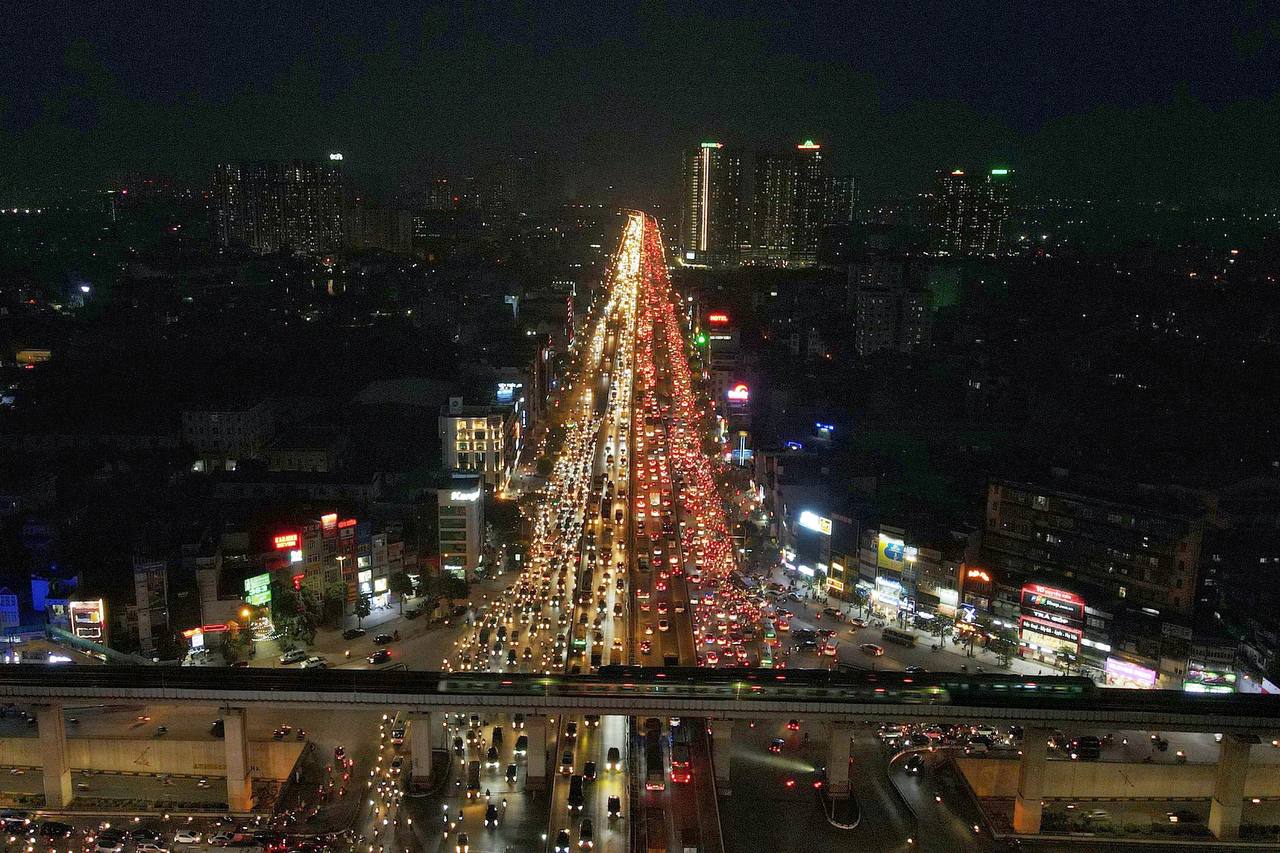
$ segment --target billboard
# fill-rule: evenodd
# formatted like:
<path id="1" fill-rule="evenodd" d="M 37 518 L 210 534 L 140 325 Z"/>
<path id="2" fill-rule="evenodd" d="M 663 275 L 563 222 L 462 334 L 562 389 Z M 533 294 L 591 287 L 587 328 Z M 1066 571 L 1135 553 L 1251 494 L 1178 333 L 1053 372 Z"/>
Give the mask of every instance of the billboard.
<path id="1" fill-rule="evenodd" d="M 800 526 L 825 535 L 830 536 L 832 532 L 832 523 L 831 519 L 820 516 L 810 511 L 806 510 L 801 512 L 799 519 Z"/>
<path id="2" fill-rule="evenodd" d="M 1081 597 L 1069 591 L 1051 587 L 1036 583 L 1026 583 L 1022 588 L 1022 607 L 1024 612 L 1046 621 L 1067 625 L 1078 625 L 1082 623 L 1085 603 Z"/>
<path id="3" fill-rule="evenodd" d="M 745 403 L 749 401 L 750 394 L 748 386 L 744 383 L 737 383 L 726 392 L 726 397 L 730 402 Z"/>
<path id="4" fill-rule="evenodd" d="M 1133 689 L 1154 689 L 1158 676 L 1154 670 L 1114 657 L 1107 657 L 1105 664 L 1105 671 L 1106 685 L 1110 687 Z"/>
<path id="5" fill-rule="evenodd" d="M 300 535 L 296 532 L 278 534 L 273 537 L 273 543 L 275 550 L 288 550 L 297 549 L 299 546 Z"/>
<path id="6" fill-rule="evenodd" d="M 269 573 L 264 573 L 245 579 L 244 584 L 244 592 L 243 599 L 246 603 L 256 606 L 264 606 L 270 603 L 272 599 L 271 588 L 271 579 Z"/>
<path id="7" fill-rule="evenodd" d="M 106 619 L 105 608 L 105 602 L 101 599 L 95 600 L 75 600 L 68 603 L 72 633 L 77 637 L 98 642 L 105 642 Z"/>
<path id="8" fill-rule="evenodd" d="M 903 570 L 906 550 L 904 541 L 881 533 L 878 538 L 877 553 L 877 567 L 899 571 Z"/>
<path id="9" fill-rule="evenodd" d="M 1184 692 L 1209 693 L 1236 693 L 1236 684 L 1237 678 L 1234 672 L 1226 671 L 1216 671 L 1193 667 L 1189 667 L 1183 683 Z"/>
<path id="10" fill-rule="evenodd" d="M 1022 645 L 1043 653 L 1052 654 L 1062 651 L 1072 655 L 1079 655 L 1083 631 L 1024 615 L 1019 617 L 1020 637 Z"/>

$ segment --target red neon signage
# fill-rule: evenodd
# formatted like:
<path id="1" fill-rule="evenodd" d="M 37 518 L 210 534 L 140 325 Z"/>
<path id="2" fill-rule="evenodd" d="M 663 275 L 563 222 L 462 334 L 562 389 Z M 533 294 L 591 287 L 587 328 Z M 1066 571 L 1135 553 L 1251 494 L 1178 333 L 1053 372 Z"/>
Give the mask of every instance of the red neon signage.
<path id="1" fill-rule="evenodd" d="M 292 576 L 292 583 L 295 591 L 300 591 L 305 577 L 305 573 L 300 573 Z"/>
<path id="2" fill-rule="evenodd" d="M 708 322 L 712 325 L 724 325 L 728 323 L 730 319 L 726 313 L 718 312 L 716 313 L 708 314 Z"/>
<path id="3" fill-rule="evenodd" d="M 739 383 L 725 393 L 728 400 L 738 402 L 746 402 L 749 398 L 749 387 L 744 383 Z"/>
<path id="4" fill-rule="evenodd" d="M 273 542 L 275 550 L 289 550 L 299 548 L 299 534 L 295 532 L 294 533 L 278 534 L 273 537 Z"/>
<path id="5" fill-rule="evenodd" d="M 357 523 L 357 519 L 352 518 L 348 519 L 344 519 L 338 522 L 338 528 L 343 529 L 355 526 Z"/>

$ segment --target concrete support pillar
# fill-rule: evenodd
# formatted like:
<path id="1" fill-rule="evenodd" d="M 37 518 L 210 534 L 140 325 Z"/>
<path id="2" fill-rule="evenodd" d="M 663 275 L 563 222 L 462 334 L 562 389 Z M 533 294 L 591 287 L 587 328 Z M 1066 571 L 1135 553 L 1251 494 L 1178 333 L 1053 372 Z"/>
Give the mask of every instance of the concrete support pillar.
<path id="1" fill-rule="evenodd" d="M 224 728 L 224 744 L 226 767 L 227 799 L 229 812 L 249 812 L 252 808 L 252 773 L 249 761 L 249 749 L 247 735 L 247 710 L 243 708 L 224 708 L 223 712 Z"/>
<path id="2" fill-rule="evenodd" d="M 1208 827 L 1219 841 L 1238 839 L 1243 808 L 1244 788 L 1249 764 L 1251 747 L 1259 740 L 1254 736 L 1242 736 L 1227 734 L 1220 743 L 1220 755 L 1216 770 L 1215 785 L 1211 801 Z"/>
<path id="3" fill-rule="evenodd" d="M 410 746 L 411 782 L 415 784 L 428 784 L 432 773 L 432 750 L 436 735 L 431 712 L 413 712 L 408 715 L 407 738 Z"/>
<path id="4" fill-rule="evenodd" d="M 531 792 L 545 790 L 547 785 L 547 731 L 549 723 L 546 717 L 531 717 L 526 718 L 525 734 L 528 738 L 528 747 L 526 773 L 526 789 Z"/>
<path id="5" fill-rule="evenodd" d="M 1047 756 L 1048 741 L 1052 734 L 1051 729 L 1026 725 L 1022 742 L 1017 793 L 1014 805 L 1013 824 L 1016 833 L 1039 834 L 1041 826 L 1043 790 Z"/>
<path id="6" fill-rule="evenodd" d="M 851 742 L 854 732 L 852 727 L 833 724 L 831 729 L 826 767 L 826 787 L 829 794 L 833 799 L 847 799 L 850 794 L 849 770 Z"/>
<path id="7" fill-rule="evenodd" d="M 716 792 L 723 797 L 732 794 L 730 785 L 731 771 L 732 742 L 734 723 L 731 719 L 711 721 L 712 737 L 712 761 L 714 769 Z"/>
<path id="8" fill-rule="evenodd" d="M 43 785 L 46 809 L 65 809 L 74 797 L 67 748 L 62 705 L 37 705 L 36 712 L 43 777 Z"/>

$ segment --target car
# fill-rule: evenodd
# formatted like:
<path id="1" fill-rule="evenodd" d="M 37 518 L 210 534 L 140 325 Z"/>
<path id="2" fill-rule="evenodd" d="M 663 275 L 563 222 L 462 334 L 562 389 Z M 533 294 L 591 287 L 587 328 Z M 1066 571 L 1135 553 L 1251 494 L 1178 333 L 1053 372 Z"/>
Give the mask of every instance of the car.
<path id="1" fill-rule="evenodd" d="M 404 757 L 398 755 L 391 761 L 390 770 L 392 776 L 397 776 L 401 774 L 404 762 Z"/>
<path id="2" fill-rule="evenodd" d="M 565 737 L 571 740 L 576 738 L 578 733 L 578 728 L 576 722 L 571 721 L 566 724 Z"/>
<path id="3" fill-rule="evenodd" d="M 884 653 L 884 649 L 880 646 L 870 643 L 864 643 L 859 646 L 860 651 L 869 656 L 882 656 Z"/>
<path id="4" fill-rule="evenodd" d="M 583 775 L 585 781 L 594 781 L 596 778 L 597 766 L 595 761 L 589 761 L 584 764 Z"/>
<path id="5" fill-rule="evenodd" d="M 455 853 L 470 853 L 469 840 L 468 834 L 464 832 L 460 832 L 457 837 L 455 843 Z"/>
<path id="6" fill-rule="evenodd" d="M 342 637 L 346 640 L 351 640 L 356 639 L 365 635 L 366 631 L 360 628 L 349 628 L 343 632 Z"/>
<path id="7" fill-rule="evenodd" d="M 162 838 L 161 833 L 153 828 L 145 827 L 139 827 L 128 832 L 128 837 L 135 842 L 146 842 L 158 844 Z"/>
<path id="8" fill-rule="evenodd" d="M 293 649 L 280 656 L 279 661 L 280 665 L 288 665 L 306 660 L 308 656 L 306 652 L 300 649 Z"/>
<path id="9" fill-rule="evenodd" d="M 109 837 L 105 838 L 100 835 L 97 839 L 93 849 L 94 853 L 121 853 L 124 848 L 124 839 L 119 836 Z"/>
<path id="10" fill-rule="evenodd" d="M 855 618 L 848 620 L 848 624 L 854 629 L 862 629 L 867 627 L 868 623 L 864 620 L 860 618 Z"/>
<path id="11" fill-rule="evenodd" d="M 523 757 L 527 755 L 529 739 L 527 735 L 521 735 L 517 737 L 514 748 L 514 753 L 516 757 Z"/>
<path id="12" fill-rule="evenodd" d="M 799 721 L 795 719 L 791 719 L 787 722 L 786 727 L 787 729 L 793 731 L 799 731 L 800 727 Z"/>
<path id="13" fill-rule="evenodd" d="M 620 796 L 615 794 L 608 797 L 607 802 L 607 811 L 610 819 L 615 819 L 620 817 L 621 809 L 621 803 Z"/>
<path id="14" fill-rule="evenodd" d="M 375 636 L 373 641 L 375 645 L 382 646 L 388 645 L 394 641 L 394 638 L 392 634 L 380 633 Z"/>
<path id="15" fill-rule="evenodd" d="M 606 759 L 606 769 L 613 771 L 621 770 L 620 750 L 617 746 L 608 747 Z"/>
<path id="16" fill-rule="evenodd" d="M 499 762 L 499 756 L 497 748 L 494 746 L 490 746 L 487 751 L 485 765 L 489 769 L 497 769 Z"/>
<path id="17" fill-rule="evenodd" d="M 593 847 L 594 837 L 593 826 L 592 822 L 589 818 L 585 818 L 581 821 L 579 833 L 579 847 L 583 849 L 590 849 Z"/>
<path id="18" fill-rule="evenodd" d="M 158 843 L 149 841 L 145 841 L 136 844 L 134 849 L 136 853 L 168 853 L 168 849 Z"/>
<path id="19" fill-rule="evenodd" d="M 327 660 L 321 656 L 310 656 L 302 664 L 303 669 L 327 668 L 328 664 Z"/>
<path id="20" fill-rule="evenodd" d="M 918 774 L 922 768 L 924 763 L 923 757 L 918 753 L 913 753 L 906 761 L 904 767 L 907 772 L 913 774 Z"/>
<path id="21" fill-rule="evenodd" d="M 663 632 L 669 631 L 670 627 L 669 621 L 666 619 L 658 619 L 658 631 Z"/>
<path id="22" fill-rule="evenodd" d="M 563 775 L 570 775 L 573 771 L 573 753 L 570 751 L 565 751 L 562 756 L 561 762 L 559 768 L 559 772 Z"/>
<path id="23" fill-rule="evenodd" d="M 217 846 L 222 846 L 230 844 L 235 837 L 234 833 L 227 831 L 219 831 L 209 836 L 208 843 Z"/>
<path id="24" fill-rule="evenodd" d="M 567 807 L 570 812 L 581 812 L 585 803 L 585 799 L 583 785 L 584 781 L 582 775 L 573 775 L 570 779 L 569 789 L 567 799 Z"/>
<path id="25" fill-rule="evenodd" d="M 462 756 L 465 751 L 465 745 L 462 736 L 455 736 L 453 740 L 453 750 L 455 755 Z"/>
<path id="26" fill-rule="evenodd" d="M 342 762 L 346 755 L 345 746 L 339 745 L 334 748 L 334 755 L 335 761 Z"/>
<path id="27" fill-rule="evenodd" d="M 919 666 L 911 665 L 913 666 L 907 666 L 904 671 L 910 674 L 922 674 L 927 672 L 926 668 Z"/>
<path id="28" fill-rule="evenodd" d="M 497 828 L 498 824 L 498 805 L 491 803 L 487 805 L 485 813 L 484 824 L 486 828 Z"/>
<path id="29" fill-rule="evenodd" d="M 771 753 L 781 753 L 783 747 L 785 743 L 784 739 L 780 737 L 776 737 L 771 740 L 768 748 Z"/>
<path id="30" fill-rule="evenodd" d="M 5 831 L 13 833 L 22 832 L 31 825 L 31 818 L 29 813 L 16 810 L 5 810 L 0 816 L 0 824 L 2 824 Z"/>
<path id="31" fill-rule="evenodd" d="M 225 736 L 225 723 L 223 718 L 217 718 L 211 724 L 210 729 L 210 733 L 212 736 L 221 738 Z"/>
<path id="32" fill-rule="evenodd" d="M 511 785 L 515 785 L 517 781 L 518 773 L 517 765 L 513 763 L 507 765 L 505 776 L 507 783 Z"/>
<path id="33" fill-rule="evenodd" d="M 385 663 L 391 659 L 391 655 L 388 649 L 384 648 L 380 648 L 369 655 L 367 659 L 368 663 L 373 664 L 378 664 Z"/>
<path id="34" fill-rule="evenodd" d="M 568 829 L 561 829 L 556 836 L 554 849 L 555 853 L 570 853 L 570 834 Z"/>
<path id="35" fill-rule="evenodd" d="M 175 832 L 173 839 L 173 843 L 186 844 L 198 844 L 201 840 L 201 833 L 188 829 L 180 829 Z"/>

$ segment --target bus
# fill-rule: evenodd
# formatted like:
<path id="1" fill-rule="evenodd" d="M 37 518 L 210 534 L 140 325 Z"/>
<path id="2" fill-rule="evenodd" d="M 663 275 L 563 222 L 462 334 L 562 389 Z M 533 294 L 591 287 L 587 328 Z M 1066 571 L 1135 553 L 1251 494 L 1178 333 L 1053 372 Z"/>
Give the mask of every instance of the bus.
<path id="1" fill-rule="evenodd" d="M 574 654 L 581 654 L 585 652 L 586 646 L 586 625 L 577 625 L 575 629 L 572 642 L 572 649 Z"/>
<path id="2" fill-rule="evenodd" d="M 823 638 L 819 644 L 817 649 L 819 656 L 836 656 L 837 652 L 838 641 L 836 637 L 832 636 Z"/>
<path id="3" fill-rule="evenodd" d="M 760 649 L 759 656 L 759 664 L 762 669 L 772 669 L 774 665 L 774 661 L 772 651 L 768 646 L 764 646 Z"/>
<path id="4" fill-rule="evenodd" d="M 645 740 L 645 788 L 650 791 L 665 790 L 665 773 L 661 727 L 660 721 L 655 718 L 649 718 L 646 723 Z"/>
<path id="5" fill-rule="evenodd" d="M 671 782 L 679 784 L 688 784 L 691 780 L 690 745 L 690 725 L 681 725 L 673 729 L 671 749 Z"/>
<path id="6" fill-rule="evenodd" d="M 473 760 L 469 762 L 467 769 L 467 799 L 479 798 L 480 794 L 480 779 L 481 765 L 479 760 Z"/>
<path id="7" fill-rule="evenodd" d="M 762 630 L 762 639 L 765 644 L 775 646 L 779 644 L 776 631 L 774 624 L 771 620 L 766 619 L 761 622 Z"/>
<path id="8" fill-rule="evenodd" d="M 916 644 L 916 635 L 893 628 L 886 628 L 882 630 L 881 637 L 883 641 L 896 643 L 910 648 L 914 648 Z"/>

